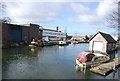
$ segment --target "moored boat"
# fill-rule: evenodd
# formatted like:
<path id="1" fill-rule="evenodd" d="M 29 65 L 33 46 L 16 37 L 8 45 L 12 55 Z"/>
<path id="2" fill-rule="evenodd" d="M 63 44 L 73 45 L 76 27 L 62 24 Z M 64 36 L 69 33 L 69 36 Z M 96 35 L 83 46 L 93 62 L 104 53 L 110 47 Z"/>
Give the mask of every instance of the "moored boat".
<path id="1" fill-rule="evenodd" d="M 59 44 L 60 46 L 67 45 L 69 44 L 65 41 L 59 41 Z"/>
<path id="2" fill-rule="evenodd" d="M 78 40 L 73 40 L 72 39 L 71 44 L 78 44 L 79 43 Z"/>
<path id="3" fill-rule="evenodd" d="M 79 66 L 84 68 L 89 67 L 93 67 L 105 62 L 109 61 L 111 59 L 109 57 L 105 55 L 100 55 L 102 56 L 98 55 L 98 56 L 89 52 L 81 52 L 76 59 L 76 64 Z"/>
<path id="4" fill-rule="evenodd" d="M 29 45 L 29 47 L 39 47 L 43 46 L 43 42 L 39 42 L 38 44 L 38 42 L 34 42 L 32 41 Z"/>
<path id="5" fill-rule="evenodd" d="M 51 42 L 46 42 L 42 44 L 44 45 L 42 46 L 53 46 L 55 44 Z"/>

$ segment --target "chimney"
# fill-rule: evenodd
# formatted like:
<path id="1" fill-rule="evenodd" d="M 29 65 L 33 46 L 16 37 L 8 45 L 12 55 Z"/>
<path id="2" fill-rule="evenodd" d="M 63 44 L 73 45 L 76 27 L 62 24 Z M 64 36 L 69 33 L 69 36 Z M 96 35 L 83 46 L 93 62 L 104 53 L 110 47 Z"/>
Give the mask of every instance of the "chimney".
<path id="1" fill-rule="evenodd" d="M 58 31 L 58 25 L 56 28 L 56 31 Z"/>

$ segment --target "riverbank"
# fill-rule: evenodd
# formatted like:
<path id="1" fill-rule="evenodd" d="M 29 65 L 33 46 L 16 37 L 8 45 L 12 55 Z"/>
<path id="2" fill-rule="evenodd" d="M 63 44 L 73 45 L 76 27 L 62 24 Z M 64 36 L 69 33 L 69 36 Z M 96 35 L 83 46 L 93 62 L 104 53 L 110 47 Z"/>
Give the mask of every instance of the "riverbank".
<path id="1" fill-rule="evenodd" d="M 37 46 L 38 45 L 35 46 L 31 45 L 28 43 L 23 42 L 19 43 L 11 43 L 5 46 L 1 46 L 1 48 L 5 49 L 6 48 L 11 48 L 25 46 L 29 46 L 29 45 L 33 47 L 37 47 L 46 46 L 50 46 L 59 45 L 59 41 L 47 41 L 49 42 L 44 42 Z M 66 46 L 67 45 L 72 43 L 69 41 L 65 41 L 67 42 Z M 90 43 L 88 42 L 79 42 L 76 44 L 85 43 Z"/>

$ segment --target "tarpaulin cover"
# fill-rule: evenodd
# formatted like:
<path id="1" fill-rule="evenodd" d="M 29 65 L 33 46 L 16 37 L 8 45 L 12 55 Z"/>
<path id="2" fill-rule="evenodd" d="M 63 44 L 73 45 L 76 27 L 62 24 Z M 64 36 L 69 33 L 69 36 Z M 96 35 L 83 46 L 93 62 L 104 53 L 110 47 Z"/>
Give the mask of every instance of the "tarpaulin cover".
<path id="1" fill-rule="evenodd" d="M 92 59 L 95 55 L 89 52 L 86 52 L 85 51 L 81 52 L 77 57 L 77 59 L 80 63 L 84 63 L 92 60 Z"/>

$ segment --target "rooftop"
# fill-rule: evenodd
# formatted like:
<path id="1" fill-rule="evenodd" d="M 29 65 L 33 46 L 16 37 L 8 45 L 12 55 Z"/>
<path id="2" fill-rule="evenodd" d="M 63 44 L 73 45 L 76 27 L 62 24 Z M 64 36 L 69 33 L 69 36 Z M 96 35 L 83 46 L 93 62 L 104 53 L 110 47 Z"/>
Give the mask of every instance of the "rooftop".
<path id="1" fill-rule="evenodd" d="M 105 39 L 106 41 L 111 42 L 116 42 L 114 38 L 109 34 L 107 34 L 102 32 L 98 32 L 93 36 L 91 37 L 89 41 L 93 39 L 96 35 L 100 33 Z"/>

